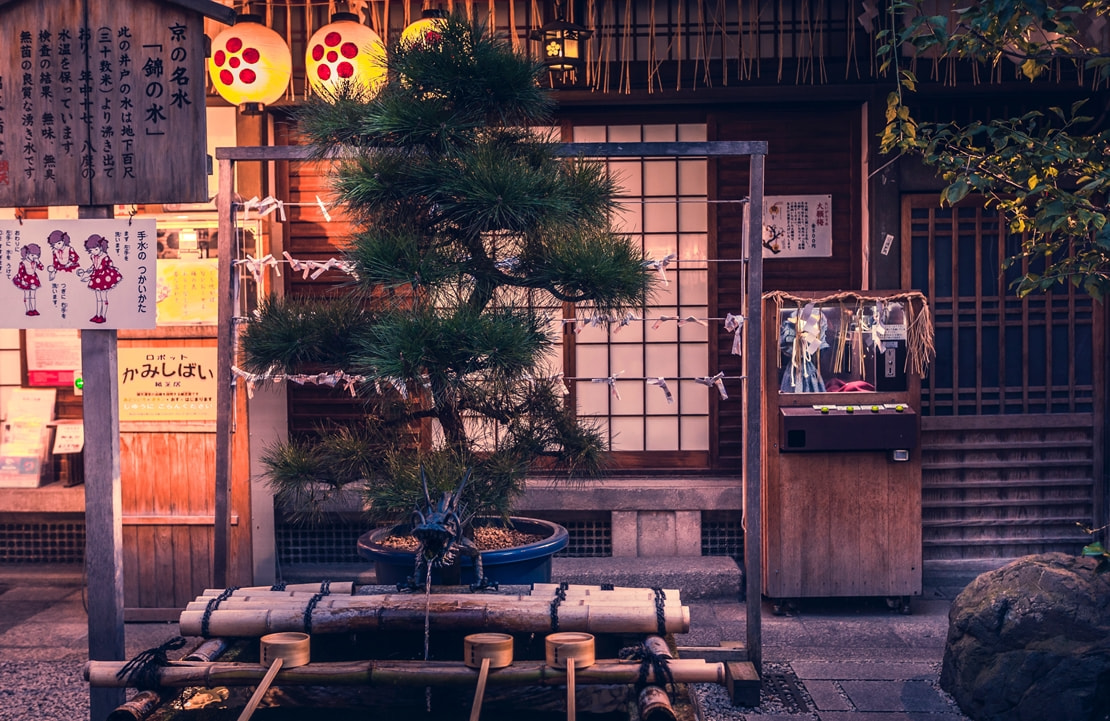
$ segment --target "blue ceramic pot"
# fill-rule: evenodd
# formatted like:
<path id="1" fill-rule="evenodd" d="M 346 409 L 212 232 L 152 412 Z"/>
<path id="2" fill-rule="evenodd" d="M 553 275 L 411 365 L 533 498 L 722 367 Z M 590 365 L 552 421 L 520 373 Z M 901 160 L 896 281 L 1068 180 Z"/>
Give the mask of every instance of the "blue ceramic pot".
<path id="1" fill-rule="evenodd" d="M 545 536 L 540 540 L 526 545 L 505 549 L 485 551 L 481 553 L 484 573 L 489 580 L 505 585 L 526 585 L 551 582 L 551 557 L 566 546 L 569 539 L 567 530 L 559 524 L 540 519 L 511 517 L 512 527 L 524 533 Z M 379 540 L 389 535 L 392 529 L 382 528 L 363 534 L 358 540 L 358 552 L 360 556 L 373 562 L 378 584 L 389 585 L 406 582 L 413 574 L 415 566 L 415 553 L 382 545 Z M 473 561 L 469 556 L 462 555 L 459 580 L 450 579 L 450 569 L 433 569 L 432 585 L 453 584 L 471 584 L 477 581 Z M 479 519 L 479 522 L 500 523 L 499 519 Z"/>

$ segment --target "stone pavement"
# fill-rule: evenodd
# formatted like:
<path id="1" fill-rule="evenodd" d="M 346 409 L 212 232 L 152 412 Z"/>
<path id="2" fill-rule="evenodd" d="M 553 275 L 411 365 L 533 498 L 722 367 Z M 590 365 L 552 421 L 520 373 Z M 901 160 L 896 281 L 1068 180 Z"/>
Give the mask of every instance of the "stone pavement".
<path id="1" fill-rule="evenodd" d="M 909 616 L 892 612 L 883 599 L 802 599 L 788 615 L 774 616 L 769 603 L 762 603 L 763 689 L 760 708 L 733 708 L 720 686 L 699 684 L 694 692 L 705 721 L 734 721 L 768 719 L 796 721 L 959 721 L 965 718 L 937 684 L 947 628 L 947 609 L 958 588 L 929 588 L 922 597 L 913 599 Z M 88 689 L 80 674 L 87 656 L 87 618 L 81 573 L 60 573 L 0 565 L 0 718 L 9 721 L 88 718 Z M 684 600 L 691 609 L 691 631 L 675 638 L 680 646 L 709 646 L 745 638 L 745 606 L 731 597 Z M 127 624 L 125 632 L 128 658 L 177 634 L 177 624 Z"/>

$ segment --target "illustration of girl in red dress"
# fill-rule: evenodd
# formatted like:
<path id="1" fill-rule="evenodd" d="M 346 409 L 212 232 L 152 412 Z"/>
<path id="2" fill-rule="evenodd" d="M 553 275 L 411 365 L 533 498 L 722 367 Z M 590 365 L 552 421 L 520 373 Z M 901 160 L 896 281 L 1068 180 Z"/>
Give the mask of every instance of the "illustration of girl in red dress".
<path id="1" fill-rule="evenodd" d="M 48 243 L 52 250 L 52 263 L 47 268 L 50 280 L 53 281 L 58 272 L 73 272 L 78 269 L 80 261 L 76 250 L 71 247 L 69 234 L 59 230 L 54 230 L 48 237 Z"/>
<path id="2" fill-rule="evenodd" d="M 93 290 L 96 298 L 96 311 L 90 322 L 103 324 L 106 320 L 106 311 L 108 303 L 107 292 L 116 286 L 122 279 L 122 275 L 107 254 L 108 240 L 102 236 L 93 233 L 85 242 L 85 248 L 90 254 L 91 264 L 89 268 L 76 271 L 82 282 L 87 282 L 89 288 Z"/>
<path id="3" fill-rule="evenodd" d="M 21 247 L 21 261 L 13 281 L 16 286 L 24 291 L 25 315 L 30 316 L 36 316 L 40 315 L 36 308 L 36 289 L 41 286 L 41 282 L 36 271 L 45 269 L 39 260 L 41 253 L 41 247 L 34 242 Z"/>

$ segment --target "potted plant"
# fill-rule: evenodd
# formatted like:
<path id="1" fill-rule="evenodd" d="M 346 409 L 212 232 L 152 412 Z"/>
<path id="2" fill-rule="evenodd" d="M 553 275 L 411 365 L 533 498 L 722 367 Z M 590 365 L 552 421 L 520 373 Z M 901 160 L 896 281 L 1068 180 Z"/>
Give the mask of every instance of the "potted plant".
<path id="1" fill-rule="evenodd" d="M 639 247 L 610 227 L 616 185 L 601 163 L 562 156 L 549 128 L 554 101 L 539 85 L 544 66 L 512 50 L 505 40 L 491 36 L 480 23 L 455 15 L 418 40 L 394 43 L 384 54 L 385 81 L 371 91 L 349 84 L 328 98 L 309 102 L 300 114 L 301 128 L 321 157 L 337 158 L 333 189 L 357 228 L 344 252 L 353 272 L 341 295 L 320 300 L 272 299 L 264 303 L 241 337 L 244 370 L 261 374 L 343 369 L 365 406 L 358 422 L 332 423 L 269 448 L 262 458 L 278 503 L 301 519 L 312 519 L 335 494 L 358 487 L 374 522 L 405 520 L 418 507 L 454 493 L 465 473 L 471 474 L 458 499 L 464 522 L 481 516 L 507 519 L 529 473 L 568 478 L 597 476 L 605 465 L 606 445 L 594 426 L 577 418 L 548 362 L 555 353 L 565 306 L 572 303 L 585 313 L 618 316 L 644 303 L 652 282 Z"/>

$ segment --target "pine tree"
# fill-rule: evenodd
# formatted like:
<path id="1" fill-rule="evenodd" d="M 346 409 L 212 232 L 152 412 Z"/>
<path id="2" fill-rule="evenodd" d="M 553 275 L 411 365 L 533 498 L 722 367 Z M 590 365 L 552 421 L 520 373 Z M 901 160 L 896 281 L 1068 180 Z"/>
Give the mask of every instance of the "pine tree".
<path id="1" fill-rule="evenodd" d="M 565 303 L 588 314 L 617 315 L 644 303 L 652 282 L 639 247 L 610 227 L 616 186 L 600 162 L 562 157 L 550 126 L 553 101 L 539 83 L 544 69 L 478 24 L 456 15 L 420 41 L 393 44 L 385 54 L 386 81 L 373 95 L 348 86 L 332 98 L 310 102 L 300 115 L 301 127 L 321 157 L 338 157 L 333 189 L 357 228 L 345 251 L 358 279 L 343 288 L 345 297 L 311 301 L 267 301 L 242 336 L 243 364 L 248 371 L 293 373 L 332 366 L 366 377 L 358 387 L 367 412 L 358 423 L 332 424 L 268 449 L 263 459 L 279 503 L 303 517 L 313 516 L 321 501 L 342 487 L 358 483 L 375 517 L 405 517 L 422 496 L 419 469 L 423 466 L 441 491 L 452 488 L 467 468 L 475 469 L 463 500 L 471 512 L 507 516 L 528 472 L 581 478 L 598 475 L 604 467 L 607 447 L 600 433 L 565 405 L 562 382 L 553 380 L 545 359 L 554 352 Z"/>

